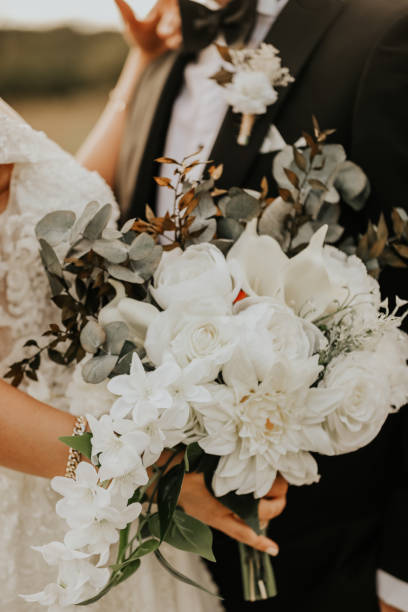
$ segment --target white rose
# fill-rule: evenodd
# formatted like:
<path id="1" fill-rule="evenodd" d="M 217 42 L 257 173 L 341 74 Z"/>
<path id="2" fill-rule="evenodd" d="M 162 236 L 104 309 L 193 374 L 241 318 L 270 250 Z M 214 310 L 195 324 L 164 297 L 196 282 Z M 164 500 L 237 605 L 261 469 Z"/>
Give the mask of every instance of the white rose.
<path id="1" fill-rule="evenodd" d="M 238 336 L 233 317 L 226 314 L 224 304 L 221 300 L 207 298 L 200 302 L 176 303 L 157 317 L 149 327 L 146 339 L 145 346 L 149 358 L 156 366 L 166 360 L 167 355 L 171 354 L 182 369 L 194 362 L 202 362 L 202 378 L 199 382 L 207 382 L 216 378 L 221 368 L 230 358 L 235 348 Z"/>
<path id="2" fill-rule="evenodd" d="M 163 309 L 168 308 L 174 302 L 193 298 L 198 301 L 207 296 L 218 296 L 224 299 L 227 303 L 232 304 L 232 283 L 229 271 L 224 256 L 218 248 L 208 243 L 188 247 L 184 252 L 179 248 L 164 254 L 154 275 L 154 282 L 151 293 L 156 301 Z"/>
<path id="3" fill-rule="evenodd" d="M 243 70 L 234 74 L 232 82 L 225 86 L 226 98 L 229 105 L 232 106 L 235 113 L 241 113 L 249 115 L 256 115 L 265 113 L 269 105 L 273 104 L 277 101 L 278 95 L 265 73 L 260 71 L 256 72 Z"/>
<path id="4" fill-rule="evenodd" d="M 354 451 L 370 443 L 378 433 L 391 410 L 391 389 L 388 377 L 384 371 L 384 365 L 382 357 L 375 353 L 367 351 L 355 351 L 336 358 L 331 362 L 319 387 L 331 390 L 339 395 L 336 407 L 326 420 L 326 429 L 331 437 L 336 454 L 340 454 Z"/>
<path id="5" fill-rule="evenodd" d="M 323 258 L 326 269 L 329 275 L 331 284 L 335 289 L 338 304 L 350 303 L 353 308 L 352 319 L 352 324 L 353 330 L 357 332 L 362 329 L 365 329 L 375 324 L 381 301 L 380 288 L 378 282 L 368 274 L 365 264 L 357 256 L 348 256 L 337 248 L 326 245 L 323 250 Z M 343 311 L 340 316 L 345 316 Z"/>
<path id="6" fill-rule="evenodd" d="M 245 298 L 234 307 L 237 314 L 236 318 L 240 335 L 239 341 L 240 345 L 256 368 L 260 380 L 262 380 L 273 363 L 283 357 L 292 360 L 307 359 L 320 350 L 327 344 L 325 337 L 316 326 L 299 317 L 287 306 L 279 303 L 270 298 L 260 298 Z"/>

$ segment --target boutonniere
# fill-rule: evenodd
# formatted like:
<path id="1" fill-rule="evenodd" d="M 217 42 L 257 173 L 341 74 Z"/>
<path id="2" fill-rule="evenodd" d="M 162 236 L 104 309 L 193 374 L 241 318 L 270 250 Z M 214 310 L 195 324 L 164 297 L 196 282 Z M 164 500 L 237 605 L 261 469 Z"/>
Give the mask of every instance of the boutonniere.
<path id="1" fill-rule="evenodd" d="M 279 97 L 276 87 L 285 87 L 295 80 L 290 74 L 288 67 L 282 67 L 282 60 L 277 49 L 271 44 L 262 43 L 260 47 L 254 49 L 250 48 L 236 49 L 216 44 L 219 53 L 224 63 L 223 67 L 212 77 L 222 89 L 226 100 L 231 107 L 234 113 L 241 114 L 241 123 L 237 143 L 243 146 L 247 145 L 252 131 L 256 116 L 266 113 L 268 107 L 275 103 Z"/>

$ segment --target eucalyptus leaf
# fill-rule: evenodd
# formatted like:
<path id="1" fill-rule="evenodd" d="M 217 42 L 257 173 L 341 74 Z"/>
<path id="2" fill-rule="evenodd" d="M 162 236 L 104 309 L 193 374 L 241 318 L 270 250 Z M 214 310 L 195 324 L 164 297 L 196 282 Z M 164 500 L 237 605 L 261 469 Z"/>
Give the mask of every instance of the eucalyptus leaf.
<path id="1" fill-rule="evenodd" d="M 199 197 L 199 203 L 194 211 L 194 215 L 200 218 L 204 219 L 208 219 L 216 215 L 218 210 L 214 203 L 212 196 L 207 192 L 202 192 Z"/>
<path id="2" fill-rule="evenodd" d="M 39 239 L 40 247 L 41 245 L 40 255 L 44 266 L 49 273 L 61 278 L 63 277 L 62 267 L 56 254 L 51 245 L 47 241 L 43 239 Z"/>
<path id="3" fill-rule="evenodd" d="M 116 229 L 110 227 L 106 227 L 103 232 L 102 235 L 102 239 L 107 240 L 117 240 L 122 238 L 122 232 Z"/>
<path id="4" fill-rule="evenodd" d="M 238 188 L 231 188 L 228 193 L 230 199 L 227 203 L 225 211 L 225 216 L 240 221 L 248 221 L 258 215 L 260 210 L 260 202 L 252 196 L 247 193 L 243 190 Z"/>
<path id="5" fill-rule="evenodd" d="M 88 223 L 85 228 L 83 232 L 83 236 L 87 239 L 93 241 L 101 237 L 102 234 L 108 223 L 112 213 L 112 206 L 109 204 L 104 205 Z"/>
<path id="6" fill-rule="evenodd" d="M 131 218 L 125 222 L 121 229 L 122 234 L 125 234 L 131 230 L 136 220 L 136 218 Z"/>
<path id="7" fill-rule="evenodd" d="M 145 281 L 149 280 L 153 275 L 159 264 L 163 253 L 163 248 L 159 245 L 155 245 L 148 255 L 143 259 L 136 261 L 131 261 L 131 267 L 133 271 Z"/>
<path id="8" fill-rule="evenodd" d="M 135 239 L 132 243 L 129 249 L 129 256 L 131 260 L 139 260 L 144 258 L 148 256 L 151 252 L 155 246 L 155 242 L 152 237 L 145 233 L 140 233 Z"/>
<path id="9" fill-rule="evenodd" d="M 92 456 L 92 433 L 87 432 L 79 436 L 65 436 L 59 437 L 59 440 L 71 448 L 79 452 L 90 460 Z"/>
<path id="10" fill-rule="evenodd" d="M 56 246 L 68 238 L 69 233 L 75 222 L 75 214 L 71 211 L 55 211 L 45 215 L 37 224 L 35 230 L 37 239 L 44 239 L 52 246 Z"/>
<path id="11" fill-rule="evenodd" d="M 70 237 L 70 243 L 72 244 L 76 242 L 82 234 L 88 224 L 97 212 L 99 208 L 99 203 L 95 201 L 90 201 L 86 206 L 82 213 L 76 222 L 72 229 Z"/>
<path id="12" fill-rule="evenodd" d="M 106 341 L 104 345 L 104 350 L 108 353 L 112 355 L 119 355 L 125 342 L 129 335 L 129 330 L 127 325 L 123 322 L 119 321 L 108 323 L 104 328 L 106 336 Z"/>
<path id="13" fill-rule="evenodd" d="M 100 355 L 93 358 L 84 365 L 82 369 L 82 374 L 85 381 L 91 384 L 98 384 L 102 382 L 107 378 L 114 368 L 118 358 L 114 355 Z"/>
<path id="14" fill-rule="evenodd" d="M 192 224 L 190 228 L 190 233 L 200 232 L 200 234 L 191 238 L 191 243 L 196 244 L 206 243 L 211 241 L 215 236 L 217 229 L 217 223 L 216 219 L 201 220 L 200 218 L 196 218 Z"/>
<path id="15" fill-rule="evenodd" d="M 179 549 L 197 554 L 210 561 L 215 561 L 212 549 L 212 544 L 213 538 L 211 529 L 207 525 L 185 513 L 180 509 L 176 509 L 173 516 L 173 520 L 163 539 L 172 546 Z M 158 514 L 154 514 L 149 521 L 149 527 L 152 534 L 156 537 L 160 538 L 160 522 Z"/>
<path id="16" fill-rule="evenodd" d="M 118 264 L 122 263 L 126 261 L 128 256 L 128 250 L 125 244 L 118 240 L 108 240 L 100 239 L 93 242 L 92 249 L 98 254 L 106 259 L 109 263 Z"/>
<path id="17" fill-rule="evenodd" d="M 334 186 L 338 189 L 344 202 L 357 211 L 360 211 L 364 206 L 370 194 L 370 187 L 368 179 L 366 175 L 360 167 L 350 161 L 346 161 L 342 166 L 334 182 Z"/>
<path id="18" fill-rule="evenodd" d="M 136 284 L 140 284 L 144 283 L 144 278 L 138 273 L 133 271 L 127 267 L 115 264 L 110 264 L 107 269 L 108 273 L 115 279 Z"/>
<path id="19" fill-rule="evenodd" d="M 80 341 L 82 346 L 86 352 L 91 353 L 96 353 L 99 347 L 105 342 L 106 338 L 106 334 L 103 328 L 97 322 L 93 320 L 89 320 L 85 326 L 82 330 L 80 336 Z"/>
<path id="20" fill-rule="evenodd" d="M 219 217 L 217 220 L 217 232 L 218 238 L 236 241 L 243 232 L 244 228 L 239 222 L 234 219 L 228 218 Z"/>

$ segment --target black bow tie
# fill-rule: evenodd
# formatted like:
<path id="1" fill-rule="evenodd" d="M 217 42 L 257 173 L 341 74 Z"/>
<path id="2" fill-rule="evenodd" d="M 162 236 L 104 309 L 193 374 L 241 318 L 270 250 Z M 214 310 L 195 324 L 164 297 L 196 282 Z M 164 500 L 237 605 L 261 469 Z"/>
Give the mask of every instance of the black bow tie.
<path id="1" fill-rule="evenodd" d="M 223 33 L 227 44 L 230 45 L 238 41 L 243 42 L 247 41 L 254 27 L 256 21 L 257 7 L 257 0 L 232 0 L 223 8 L 214 11 L 192 0 L 179 0 L 179 4 L 182 22 L 183 50 L 187 52 L 196 52 L 210 45 L 217 38 L 219 34 Z"/>

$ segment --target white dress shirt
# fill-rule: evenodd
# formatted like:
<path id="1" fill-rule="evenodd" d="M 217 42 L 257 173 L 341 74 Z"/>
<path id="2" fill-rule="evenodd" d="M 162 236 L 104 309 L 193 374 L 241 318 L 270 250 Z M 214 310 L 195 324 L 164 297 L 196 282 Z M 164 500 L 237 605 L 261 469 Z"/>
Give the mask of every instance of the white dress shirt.
<path id="1" fill-rule="evenodd" d="M 163 155 L 180 161 L 186 156 L 196 152 L 200 147 L 204 147 L 197 158 L 203 161 L 208 160 L 228 109 L 228 106 L 217 83 L 209 78 L 220 69 L 222 61 L 215 45 L 211 45 L 199 53 L 197 60 L 188 64 L 185 69 L 183 86 L 174 104 L 167 133 Z M 255 47 L 260 44 L 289 0 L 258 0 L 256 24 L 248 46 Z M 404 612 L 408 612 L 408 584 L 380 570 L 377 575 L 377 591 L 380 598 Z M 158 190 L 156 206 L 157 214 L 162 216 L 173 207 L 174 200 L 173 191 L 162 188 Z M 266 153 L 283 147 L 285 143 L 275 127 L 272 125 L 264 145 Z M 188 174 L 191 180 L 199 179 L 203 170 L 203 166 L 197 166 Z M 215 10 L 218 6 L 215 0 L 196 0 Z M 171 177 L 171 169 L 166 165 L 161 165 L 161 175 Z M 221 37 L 218 42 L 225 43 Z"/>

